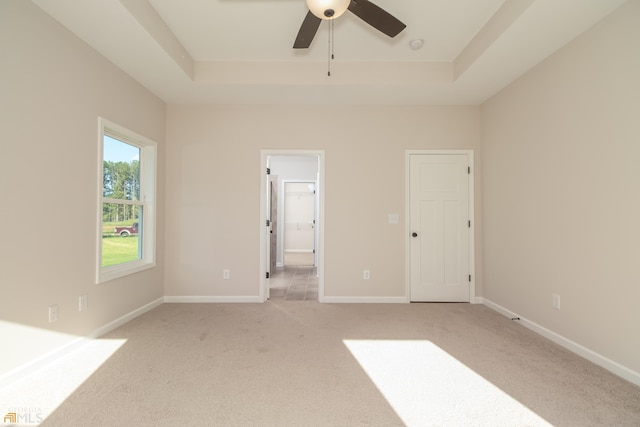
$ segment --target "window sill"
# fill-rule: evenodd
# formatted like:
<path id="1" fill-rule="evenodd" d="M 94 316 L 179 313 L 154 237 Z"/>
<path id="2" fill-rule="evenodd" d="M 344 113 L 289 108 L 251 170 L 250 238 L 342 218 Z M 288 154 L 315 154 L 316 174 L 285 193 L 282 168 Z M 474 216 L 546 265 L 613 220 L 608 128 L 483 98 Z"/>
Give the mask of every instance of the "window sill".
<path id="1" fill-rule="evenodd" d="M 103 283 L 127 276 L 133 274 L 156 267 L 155 266 L 155 262 L 149 262 L 142 260 L 138 260 L 117 265 L 101 268 L 96 279 L 97 284 Z"/>

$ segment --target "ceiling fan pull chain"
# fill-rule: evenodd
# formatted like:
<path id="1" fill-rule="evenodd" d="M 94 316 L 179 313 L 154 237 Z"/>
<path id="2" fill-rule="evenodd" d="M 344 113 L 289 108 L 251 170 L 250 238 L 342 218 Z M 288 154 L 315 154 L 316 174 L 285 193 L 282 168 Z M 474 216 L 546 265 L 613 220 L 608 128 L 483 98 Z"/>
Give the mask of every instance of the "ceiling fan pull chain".
<path id="1" fill-rule="evenodd" d="M 334 20 L 331 20 L 331 60 L 335 59 L 334 58 L 334 47 L 335 43 L 334 26 Z"/>
<path id="2" fill-rule="evenodd" d="M 329 20 L 328 42 L 328 72 L 327 74 L 330 78 L 331 74 L 331 60 L 333 55 L 332 52 L 332 40 L 333 30 L 332 32 L 333 26 L 333 20 Z"/>

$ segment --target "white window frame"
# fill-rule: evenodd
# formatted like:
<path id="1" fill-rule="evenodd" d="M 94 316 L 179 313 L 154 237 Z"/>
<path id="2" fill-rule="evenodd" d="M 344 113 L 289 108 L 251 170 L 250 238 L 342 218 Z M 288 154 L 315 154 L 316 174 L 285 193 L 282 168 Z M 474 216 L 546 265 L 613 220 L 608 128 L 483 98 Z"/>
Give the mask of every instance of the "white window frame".
<path id="1" fill-rule="evenodd" d="M 98 195 L 96 277 L 96 283 L 102 283 L 155 267 L 156 251 L 156 192 L 157 170 L 157 143 L 145 137 L 103 118 L 99 116 L 98 148 Z M 136 147 L 140 148 L 140 199 L 142 211 L 141 227 L 139 231 L 141 250 L 140 258 L 132 261 L 106 267 L 102 267 L 102 243 L 103 203 L 110 203 L 109 199 L 103 197 L 103 185 L 104 139 L 105 135 L 109 136 Z"/>

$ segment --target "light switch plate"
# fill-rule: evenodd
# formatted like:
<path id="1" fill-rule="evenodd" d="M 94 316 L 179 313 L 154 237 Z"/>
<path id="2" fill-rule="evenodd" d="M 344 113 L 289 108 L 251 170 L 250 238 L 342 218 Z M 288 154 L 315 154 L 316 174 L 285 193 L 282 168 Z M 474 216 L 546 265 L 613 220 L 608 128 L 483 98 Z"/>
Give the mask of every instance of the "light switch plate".
<path id="1" fill-rule="evenodd" d="M 54 322 L 58 320 L 58 305 L 53 305 L 48 307 L 48 317 L 49 323 Z"/>

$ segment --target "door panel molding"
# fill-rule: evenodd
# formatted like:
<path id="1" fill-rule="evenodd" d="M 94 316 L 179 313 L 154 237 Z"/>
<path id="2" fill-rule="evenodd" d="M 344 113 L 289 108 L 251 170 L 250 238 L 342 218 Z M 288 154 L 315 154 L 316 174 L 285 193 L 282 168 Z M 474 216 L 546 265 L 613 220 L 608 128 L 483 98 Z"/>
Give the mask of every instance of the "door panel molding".
<path id="1" fill-rule="evenodd" d="M 468 264 L 471 277 L 469 288 L 469 301 L 473 303 L 477 302 L 475 284 L 476 271 L 475 266 L 475 215 L 474 210 L 475 206 L 474 202 L 475 198 L 474 181 L 475 172 L 474 161 L 474 150 L 405 150 L 405 299 L 407 303 L 411 302 L 411 234 L 413 231 L 411 228 L 411 206 L 410 169 L 411 156 L 416 155 L 465 155 L 470 169 L 468 187 L 468 209 L 470 222 L 468 244 Z"/>

